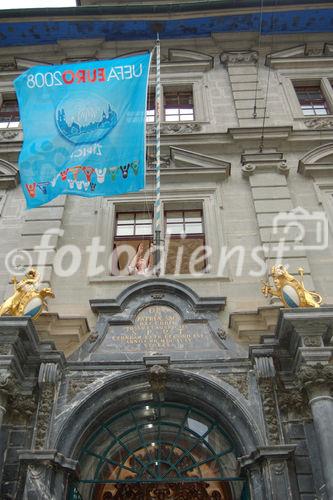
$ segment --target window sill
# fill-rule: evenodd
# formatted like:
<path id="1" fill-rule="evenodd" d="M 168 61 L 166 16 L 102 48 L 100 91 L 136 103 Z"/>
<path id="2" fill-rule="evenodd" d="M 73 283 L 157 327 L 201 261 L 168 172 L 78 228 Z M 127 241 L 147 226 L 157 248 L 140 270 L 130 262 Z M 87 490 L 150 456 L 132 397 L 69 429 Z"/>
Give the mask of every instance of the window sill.
<path id="1" fill-rule="evenodd" d="M 218 281 L 222 281 L 226 282 L 230 281 L 230 278 L 224 275 L 223 276 L 219 276 L 215 274 L 210 274 L 206 274 L 194 275 L 189 274 L 179 275 L 168 274 L 160 275 L 159 279 L 160 278 L 165 279 L 169 279 L 177 281 L 196 281 L 201 280 Z M 142 280 L 149 279 L 157 277 L 153 275 L 140 276 L 136 275 L 134 276 L 105 276 L 89 278 L 89 283 L 109 283 L 113 282 L 122 283 L 130 283 Z"/>

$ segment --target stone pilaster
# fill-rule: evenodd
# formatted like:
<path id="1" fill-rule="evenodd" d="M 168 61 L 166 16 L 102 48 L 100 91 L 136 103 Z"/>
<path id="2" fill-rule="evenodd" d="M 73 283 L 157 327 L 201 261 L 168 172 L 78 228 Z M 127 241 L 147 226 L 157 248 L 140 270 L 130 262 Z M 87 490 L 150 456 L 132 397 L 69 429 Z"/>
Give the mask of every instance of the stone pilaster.
<path id="1" fill-rule="evenodd" d="M 41 499 L 51 498 L 49 492 L 51 488 L 50 481 L 52 473 L 55 473 L 56 481 L 62 484 L 62 489 L 61 498 L 66 498 L 66 493 L 63 486 L 67 483 L 68 476 L 78 477 L 78 465 L 76 461 L 66 458 L 55 450 L 40 451 L 22 450 L 19 453 L 20 462 L 26 467 L 26 476 L 24 488 L 22 495 L 22 500 L 28 500 L 32 498 Z"/>
<path id="2" fill-rule="evenodd" d="M 255 51 L 230 51 L 220 53 L 220 61 L 226 68 L 228 72 L 238 120 L 241 127 L 256 126 L 262 126 L 262 121 L 264 114 L 265 105 L 263 92 L 261 87 L 258 83 L 258 53 Z"/>
<path id="3" fill-rule="evenodd" d="M 261 241 L 266 259 L 269 258 L 272 263 L 277 256 L 283 262 L 289 264 L 289 272 L 296 273 L 299 266 L 303 267 L 305 284 L 308 288 L 313 289 L 313 284 L 310 274 L 309 262 L 301 241 L 296 240 L 300 235 L 300 228 L 289 222 L 287 215 L 296 208 L 293 204 L 287 180 L 289 168 L 283 157 L 283 153 L 273 152 L 265 152 L 256 154 L 243 154 L 241 159 L 242 165 L 242 175 L 249 180 Z"/>
<path id="4" fill-rule="evenodd" d="M 268 346 L 263 346 L 261 347 L 250 347 L 250 354 L 255 368 L 259 389 L 261 395 L 263 416 L 266 428 L 266 433 L 268 442 L 275 445 L 280 444 L 282 435 L 281 434 L 279 420 L 275 382 L 275 369 L 272 356 L 273 352 L 272 347 Z"/>
<path id="5" fill-rule="evenodd" d="M 40 393 L 39 396 L 39 401 L 37 415 L 37 420 L 35 428 L 34 444 L 34 448 L 38 450 L 47 449 L 49 438 L 54 406 L 57 392 L 57 385 L 59 377 L 59 366 L 55 363 L 42 363 L 39 370 L 38 383 Z"/>
<path id="6" fill-rule="evenodd" d="M 246 472 L 250 480 L 251 488 L 251 498 L 258 500 L 291 500 L 295 499 L 295 488 L 292 477 L 289 471 L 295 449 L 295 445 L 278 445 L 272 446 L 260 447 L 248 455 L 238 459 L 240 464 L 242 472 Z M 263 484 L 267 485 L 265 493 L 263 491 Z"/>
<path id="7" fill-rule="evenodd" d="M 22 228 L 21 239 L 21 246 L 22 250 L 28 253 L 30 257 L 30 265 L 37 267 L 41 275 L 41 279 L 43 283 L 50 284 L 53 267 L 54 258 L 56 253 L 59 237 L 62 236 L 61 224 L 65 206 L 66 196 L 60 196 L 47 204 L 36 209 L 28 211 Z"/>

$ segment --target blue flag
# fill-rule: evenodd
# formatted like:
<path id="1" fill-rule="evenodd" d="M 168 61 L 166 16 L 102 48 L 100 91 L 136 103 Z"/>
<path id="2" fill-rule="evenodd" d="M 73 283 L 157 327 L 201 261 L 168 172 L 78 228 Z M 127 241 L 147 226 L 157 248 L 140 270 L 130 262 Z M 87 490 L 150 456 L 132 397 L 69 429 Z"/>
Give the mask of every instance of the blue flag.
<path id="1" fill-rule="evenodd" d="M 146 103 L 150 57 L 149 53 L 105 61 L 86 62 L 57 66 L 43 66 L 33 67 L 18 77 L 14 82 L 18 100 L 24 135 L 24 141 L 19 160 L 20 177 L 28 208 L 40 206 L 62 194 L 72 194 L 89 197 L 98 196 L 109 196 L 138 191 L 145 187 L 145 125 Z"/>

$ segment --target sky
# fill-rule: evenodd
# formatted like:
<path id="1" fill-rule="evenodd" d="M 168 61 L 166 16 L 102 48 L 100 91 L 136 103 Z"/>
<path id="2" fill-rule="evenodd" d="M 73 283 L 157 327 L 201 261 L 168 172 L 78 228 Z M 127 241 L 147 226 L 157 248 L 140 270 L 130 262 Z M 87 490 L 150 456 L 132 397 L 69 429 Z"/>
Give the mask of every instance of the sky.
<path id="1" fill-rule="evenodd" d="M 23 8 L 54 7 L 67 7 L 76 5 L 76 0 L 0 0 L 0 10 L 9 9 Z"/>

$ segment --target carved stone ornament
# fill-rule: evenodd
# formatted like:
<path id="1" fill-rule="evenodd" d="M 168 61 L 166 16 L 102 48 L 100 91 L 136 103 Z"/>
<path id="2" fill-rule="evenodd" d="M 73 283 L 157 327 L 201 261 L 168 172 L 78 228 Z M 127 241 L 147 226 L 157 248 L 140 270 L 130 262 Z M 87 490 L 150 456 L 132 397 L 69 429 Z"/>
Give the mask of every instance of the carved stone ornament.
<path id="1" fill-rule="evenodd" d="M 303 336 L 302 339 L 305 347 L 319 347 L 322 345 L 322 341 L 321 337 L 315 336 Z"/>
<path id="2" fill-rule="evenodd" d="M 3 72 L 9 71 L 13 71 L 17 70 L 17 67 L 16 62 L 12 62 L 8 63 L 4 63 L 0 65 L 0 71 Z"/>
<path id="3" fill-rule="evenodd" d="M 29 395 L 15 394 L 9 396 L 8 403 L 8 409 L 10 414 L 15 417 L 22 417 L 25 419 L 30 419 L 35 412 L 36 408 L 36 401 L 33 395 Z"/>
<path id="4" fill-rule="evenodd" d="M 165 294 L 163 293 L 153 293 L 152 295 L 151 293 L 151 298 L 155 300 L 160 300 L 164 298 Z"/>
<path id="5" fill-rule="evenodd" d="M 312 366 L 306 365 L 302 365 L 299 370 L 297 376 L 298 381 L 300 385 L 306 389 L 309 389 L 313 387 L 323 385 L 330 388 L 332 391 L 333 387 L 333 365 L 325 365 L 318 363 Z"/>
<path id="6" fill-rule="evenodd" d="M 10 354 L 12 349 L 12 345 L 10 344 L 0 344 L 0 355 L 8 355 Z"/>
<path id="7" fill-rule="evenodd" d="M 222 52 L 220 55 L 220 59 L 221 63 L 227 66 L 231 64 L 244 64 L 257 63 L 258 59 L 258 52 L 254 51 L 232 51 L 228 52 Z"/>
<path id="8" fill-rule="evenodd" d="M 119 500 L 123 499 L 130 500 L 135 500 L 147 498 L 154 500 L 211 500 L 221 500 L 228 497 L 229 489 L 227 485 L 215 483 L 212 485 L 206 482 L 191 482 L 187 483 L 173 483 L 149 484 L 119 484 L 114 486 L 113 494 L 110 492 L 104 493 L 103 498 L 110 500 Z"/>
<path id="9" fill-rule="evenodd" d="M 9 395 L 15 391 L 16 383 L 15 385 L 15 380 L 11 372 L 5 369 L 4 370 L 0 370 L 0 393 L 2 393 L 8 396 Z"/>
<path id="10" fill-rule="evenodd" d="M 160 365 L 154 365 L 149 369 L 148 374 L 149 383 L 150 383 L 152 390 L 153 393 L 158 395 L 159 394 L 164 393 L 167 380 L 167 369 Z"/>
<path id="11" fill-rule="evenodd" d="M 92 383 L 94 382 L 94 381 L 93 377 L 92 379 L 91 379 L 86 378 L 77 380 L 79 379 L 72 380 L 70 381 L 67 396 L 68 401 L 72 399 L 79 393 Z"/>
<path id="12" fill-rule="evenodd" d="M 288 174 L 290 167 L 288 165 L 286 160 L 283 160 L 282 162 L 277 165 L 277 169 L 280 173 L 284 174 Z"/>
<path id="13" fill-rule="evenodd" d="M 280 389 L 277 394 L 278 394 L 279 407 L 282 412 L 287 413 L 292 413 L 296 415 L 301 418 L 310 418 L 311 414 L 308 404 L 307 398 L 305 393 L 301 387 L 290 389 Z"/>
<path id="14" fill-rule="evenodd" d="M 38 415 L 37 419 L 36 428 L 37 430 L 35 438 L 35 449 L 43 449 L 46 442 L 47 435 L 54 401 L 54 388 L 52 384 L 45 384 L 42 390 L 39 403 Z"/>
<path id="15" fill-rule="evenodd" d="M 237 390 L 246 398 L 248 398 L 248 382 L 246 373 L 226 373 L 220 372 L 213 371 L 215 372 L 209 372 L 210 376 L 216 377 L 224 381 L 233 387 Z"/>
<path id="16" fill-rule="evenodd" d="M 307 49 L 306 55 L 311 57 L 318 56 L 322 56 L 323 54 L 323 47 L 312 47 Z"/>
<path id="17" fill-rule="evenodd" d="M 255 172 L 256 168 L 256 166 L 257 165 L 248 163 L 249 164 L 243 164 L 241 168 L 243 176 L 247 177 L 251 175 Z"/>
<path id="18" fill-rule="evenodd" d="M 271 379 L 261 379 L 259 383 L 260 390 L 262 397 L 263 412 L 267 428 L 267 432 L 270 442 L 274 444 L 279 444 L 280 440 L 279 433 L 278 419 L 277 415 L 276 404 L 274 394 L 274 388 L 273 383 Z"/>
<path id="19" fill-rule="evenodd" d="M 226 332 L 222 328 L 218 328 L 216 332 L 217 336 L 223 341 L 226 340 L 227 336 Z"/>
<path id="20" fill-rule="evenodd" d="M 18 136 L 20 131 L 21 130 L 2 130 L 4 131 L 0 131 L 0 141 L 4 141 L 11 140 Z"/>
<path id="21" fill-rule="evenodd" d="M 165 155 L 161 155 L 160 160 L 160 165 L 162 169 L 165 169 L 170 168 L 171 164 L 171 160 L 170 156 Z M 156 164 L 156 157 L 153 155 L 148 155 L 147 158 L 147 166 L 148 170 L 155 170 Z"/>
<path id="22" fill-rule="evenodd" d="M 305 120 L 304 122 L 306 126 L 307 127 L 313 129 L 329 129 L 333 128 L 333 119 L 331 118 L 311 118 L 313 119 Z"/>
<path id="23" fill-rule="evenodd" d="M 161 135 L 169 135 L 167 134 L 179 135 L 190 134 L 194 132 L 198 132 L 202 129 L 201 124 L 192 122 L 193 123 L 181 123 L 175 122 L 177 123 L 167 123 L 161 124 L 160 131 Z M 147 125 L 147 136 L 155 136 L 155 125 Z"/>
<path id="24" fill-rule="evenodd" d="M 90 343 L 92 343 L 96 342 L 97 338 L 98 340 L 98 334 L 96 332 L 92 332 L 94 333 L 91 333 L 88 339 Z"/>

